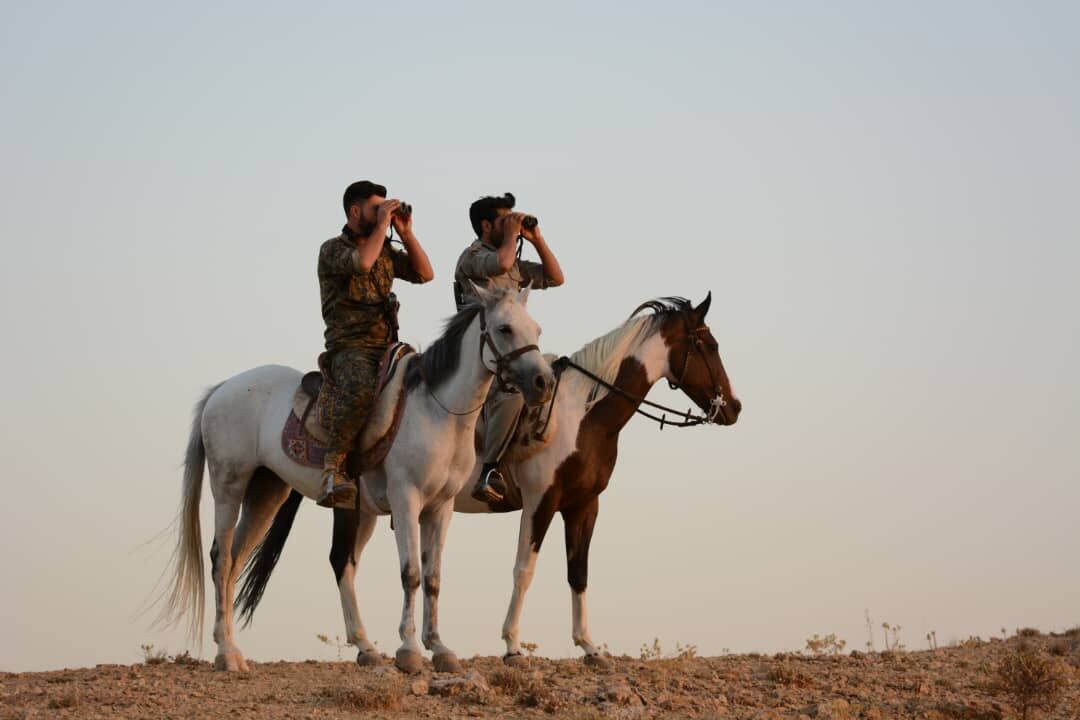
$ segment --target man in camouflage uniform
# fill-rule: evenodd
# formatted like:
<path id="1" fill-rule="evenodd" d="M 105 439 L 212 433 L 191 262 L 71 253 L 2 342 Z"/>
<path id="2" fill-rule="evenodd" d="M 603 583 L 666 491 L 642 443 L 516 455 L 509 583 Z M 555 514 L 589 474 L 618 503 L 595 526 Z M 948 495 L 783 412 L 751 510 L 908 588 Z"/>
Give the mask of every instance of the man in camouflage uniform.
<path id="1" fill-rule="evenodd" d="M 386 187 L 364 180 L 348 186 L 342 202 L 348 219 L 340 235 L 324 242 L 319 251 L 318 268 L 326 351 L 318 357 L 324 380 L 319 397 L 320 418 L 329 436 L 322 478 L 323 492 L 318 505 L 354 509 L 357 487 L 344 471 L 345 460 L 371 408 L 380 360 L 390 345 L 397 340 L 397 300 L 391 289 L 395 277 L 413 283 L 426 283 L 434 278 L 430 262 L 412 230 L 411 210 L 396 199 L 386 200 Z M 385 239 L 391 225 L 403 241 L 405 252 L 393 249 Z"/>
<path id="2" fill-rule="evenodd" d="M 478 238 L 460 255 L 455 272 L 456 299 L 459 305 L 476 300 L 471 284 L 487 288 L 525 288 L 543 289 L 563 285 L 564 278 L 560 265 L 546 243 L 538 224 L 530 229 L 523 229 L 526 214 L 513 212 L 515 197 L 507 193 L 501 197 L 483 197 L 472 204 L 469 212 L 471 224 Z M 485 502 L 499 502 L 505 491 L 505 483 L 498 469 L 502 457 L 511 441 L 524 407 L 524 402 L 520 394 L 503 392 L 493 384 L 484 408 L 485 418 L 485 432 L 482 456 L 484 464 L 472 497 Z M 516 242 L 520 236 L 533 245 L 540 259 L 540 263 L 520 260 Z"/>

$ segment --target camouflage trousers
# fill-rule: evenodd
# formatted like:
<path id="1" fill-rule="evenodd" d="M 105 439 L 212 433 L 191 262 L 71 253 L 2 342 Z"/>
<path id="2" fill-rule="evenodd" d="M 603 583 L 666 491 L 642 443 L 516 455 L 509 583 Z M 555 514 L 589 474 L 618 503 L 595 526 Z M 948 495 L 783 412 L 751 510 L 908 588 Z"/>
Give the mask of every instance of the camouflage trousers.
<path id="1" fill-rule="evenodd" d="M 357 437 L 372 409 L 376 388 L 379 366 L 386 347 L 385 346 L 345 348 L 319 358 L 324 377 L 317 406 L 320 410 L 320 421 L 329 436 L 323 469 L 343 470 L 347 455 L 352 450 Z"/>

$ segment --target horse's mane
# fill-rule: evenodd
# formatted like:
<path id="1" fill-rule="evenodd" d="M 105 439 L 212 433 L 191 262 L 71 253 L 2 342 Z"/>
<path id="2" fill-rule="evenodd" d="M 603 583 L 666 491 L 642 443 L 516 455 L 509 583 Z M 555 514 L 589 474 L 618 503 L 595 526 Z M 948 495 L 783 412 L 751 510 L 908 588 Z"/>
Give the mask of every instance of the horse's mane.
<path id="1" fill-rule="evenodd" d="M 417 358 L 409 364 L 405 380 L 406 388 L 411 389 L 419 385 L 421 381 L 425 381 L 431 389 L 435 389 L 451 377 L 459 366 L 462 340 L 467 329 L 482 309 L 479 303 L 471 303 L 466 305 L 446 322 L 443 335 L 435 341 Z"/>
<path id="2" fill-rule="evenodd" d="M 664 297 L 645 302 L 637 307 L 626 322 L 604 335 L 588 343 L 569 357 L 572 361 L 609 383 L 615 382 L 622 361 L 628 356 L 633 354 L 642 344 L 656 333 L 666 318 L 673 312 L 682 312 L 692 309 L 691 301 L 680 297 Z M 600 385 L 593 383 L 588 396 L 588 402 L 599 400 L 609 392 Z M 647 315 L 638 315 L 646 309 L 652 312 Z"/>

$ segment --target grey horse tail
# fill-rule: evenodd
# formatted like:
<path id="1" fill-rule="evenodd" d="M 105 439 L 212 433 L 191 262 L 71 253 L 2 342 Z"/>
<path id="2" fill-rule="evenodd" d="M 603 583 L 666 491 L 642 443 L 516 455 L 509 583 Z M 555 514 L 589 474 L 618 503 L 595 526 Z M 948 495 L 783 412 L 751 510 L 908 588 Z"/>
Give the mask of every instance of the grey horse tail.
<path id="1" fill-rule="evenodd" d="M 270 577 L 279 559 L 285 543 L 290 533 L 296 514 L 304 496 L 293 489 L 287 499 L 277 511 L 271 526 L 257 548 L 250 557 L 240 577 L 242 584 L 235 603 L 235 608 L 242 623 L 242 627 L 247 627 L 252 621 L 254 612 L 263 595 Z"/>
<path id="2" fill-rule="evenodd" d="M 209 398 L 224 383 L 220 383 L 208 390 L 195 406 L 193 422 L 185 455 L 181 503 L 177 519 L 178 535 L 171 562 L 173 575 L 171 587 L 163 598 L 164 603 L 155 625 L 173 625 L 188 617 L 190 638 L 194 642 L 201 643 L 205 616 L 205 584 L 199 511 L 206 457 L 202 428 L 202 416 Z"/>

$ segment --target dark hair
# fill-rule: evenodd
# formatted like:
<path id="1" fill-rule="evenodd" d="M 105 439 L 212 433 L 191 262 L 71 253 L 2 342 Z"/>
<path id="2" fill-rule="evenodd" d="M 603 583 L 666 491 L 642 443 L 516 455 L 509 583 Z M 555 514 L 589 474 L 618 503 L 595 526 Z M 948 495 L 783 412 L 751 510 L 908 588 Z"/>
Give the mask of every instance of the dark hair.
<path id="1" fill-rule="evenodd" d="M 516 201 L 514 196 L 509 192 L 500 197 L 485 196 L 472 203 L 469 210 L 470 221 L 478 239 L 482 234 L 482 221 L 494 222 L 498 216 L 498 209 L 513 209 Z"/>
<path id="2" fill-rule="evenodd" d="M 367 180 L 352 183 L 346 188 L 343 198 L 343 210 L 348 217 L 349 209 L 352 205 L 361 204 L 370 197 L 377 195 L 385 198 L 388 195 L 385 186 L 377 184 Z"/>

